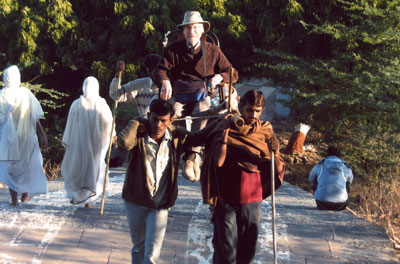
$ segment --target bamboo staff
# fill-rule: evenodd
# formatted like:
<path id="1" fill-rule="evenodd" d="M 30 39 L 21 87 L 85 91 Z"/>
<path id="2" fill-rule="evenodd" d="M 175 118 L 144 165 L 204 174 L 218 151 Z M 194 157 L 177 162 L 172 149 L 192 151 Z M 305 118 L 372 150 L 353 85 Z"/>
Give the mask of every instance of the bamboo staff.
<path id="1" fill-rule="evenodd" d="M 118 107 L 119 93 L 121 86 L 121 81 L 122 73 L 124 69 L 124 62 L 123 65 L 119 64 L 118 78 L 117 87 L 117 93 L 114 105 L 112 126 L 110 134 L 110 139 L 108 153 L 107 160 L 106 169 L 103 188 L 103 192 L 101 201 L 101 205 L 100 214 L 103 215 L 104 211 L 104 207 L 106 190 L 106 186 L 108 179 L 109 166 L 110 162 L 112 144 L 113 134 L 114 129 L 116 120 L 117 109 Z"/>
<path id="2" fill-rule="evenodd" d="M 275 200 L 275 178 L 274 153 L 275 152 L 271 151 L 271 166 L 270 164 L 271 172 L 270 171 L 271 179 L 271 194 L 272 214 L 272 223 L 273 243 L 273 248 L 274 264 L 277 264 L 277 250 L 276 231 L 276 219 Z"/>

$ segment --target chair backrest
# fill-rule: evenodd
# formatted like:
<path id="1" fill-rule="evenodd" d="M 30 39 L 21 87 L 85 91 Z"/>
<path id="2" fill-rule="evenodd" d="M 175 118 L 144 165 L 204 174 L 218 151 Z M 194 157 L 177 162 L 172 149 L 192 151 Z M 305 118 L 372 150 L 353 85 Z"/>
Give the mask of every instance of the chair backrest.
<path id="1" fill-rule="evenodd" d="M 167 47 L 173 43 L 180 40 L 184 39 L 184 36 L 181 30 L 175 30 L 173 31 L 169 31 L 164 35 L 163 46 L 164 48 Z M 214 44 L 220 47 L 220 43 L 218 38 L 215 33 L 211 32 L 213 31 L 209 31 L 205 33 L 204 33 L 201 38 L 202 41 L 206 41 Z"/>

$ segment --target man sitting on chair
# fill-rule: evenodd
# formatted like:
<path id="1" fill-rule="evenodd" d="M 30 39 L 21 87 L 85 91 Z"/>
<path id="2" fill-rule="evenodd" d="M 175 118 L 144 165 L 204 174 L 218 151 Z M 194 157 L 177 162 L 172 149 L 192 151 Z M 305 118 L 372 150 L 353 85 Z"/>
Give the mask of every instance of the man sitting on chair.
<path id="1" fill-rule="evenodd" d="M 210 98 L 207 94 L 207 85 L 214 89 L 219 83 L 229 83 L 231 64 L 219 48 L 219 47 L 209 42 L 201 41 L 202 34 L 208 31 L 210 27 L 210 23 L 203 20 L 199 12 L 195 11 L 189 11 L 185 13 L 183 21 L 178 27 L 184 35 L 185 39 L 177 41 L 166 47 L 164 51 L 164 56 L 154 73 L 154 80 L 157 86 L 161 88 L 160 95 L 160 99 L 169 100 L 174 106 L 176 117 L 191 115 L 194 113 L 203 111 L 210 108 Z M 185 163 L 184 175 L 188 180 L 193 181 L 199 180 L 200 174 L 200 147 L 187 149 L 183 159 Z M 201 120 L 194 120 L 192 126 L 193 131 L 199 130 L 205 126 L 207 122 L 206 118 Z M 238 74 L 235 70 L 233 82 L 238 81 Z"/>

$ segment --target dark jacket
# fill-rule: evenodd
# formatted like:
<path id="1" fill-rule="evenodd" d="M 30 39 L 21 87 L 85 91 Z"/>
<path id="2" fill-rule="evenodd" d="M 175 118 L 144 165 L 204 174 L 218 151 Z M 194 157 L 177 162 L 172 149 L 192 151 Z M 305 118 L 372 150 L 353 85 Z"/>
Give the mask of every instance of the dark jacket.
<path id="1" fill-rule="evenodd" d="M 131 120 L 129 124 L 118 134 L 118 146 L 129 151 L 128 162 L 128 166 L 122 194 L 123 199 L 134 204 L 153 209 L 169 208 L 174 205 L 177 195 L 177 186 L 178 166 L 180 157 L 185 147 L 190 146 L 197 146 L 202 144 L 205 137 L 215 126 L 217 122 L 213 122 L 201 131 L 191 132 L 181 127 L 170 126 L 168 129 L 171 135 L 172 141 L 167 168 L 168 172 L 165 184 L 167 184 L 167 190 L 161 202 L 157 204 L 150 193 L 149 187 L 150 181 L 146 171 L 145 159 L 146 155 L 145 140 L 149 130 L 147 120 L 143 120 L 144 123 L 141 123 L 137 120 Z"/>
<path id="2" fill-rule="evenodd" d="M 206 55 L 206 74 L 204 74 L 204 63 L 201 45 L 194 51 L 190 51 L 187 46 L 185 39 L 174 43 L 165 49 L 163 58 L 160 64 L 155 71 L 154 75 L 155 83 L 160 89 L 162 81 L 169 79 L 172 85 L 175 80 L 180 79 L 186 80 L 191 79 L 199 79 L 204 80 L 205 76 L 209 80 L 216 74 L 221 74 L 224 80 L 223 81 L 227 83 L 229 82 L 231 64 L 217 45 L 207 42 L 201 42 L 205 45 Z M 233 84 L 238 80 L 238 75 L 237 71 L 234 71 Z"/>

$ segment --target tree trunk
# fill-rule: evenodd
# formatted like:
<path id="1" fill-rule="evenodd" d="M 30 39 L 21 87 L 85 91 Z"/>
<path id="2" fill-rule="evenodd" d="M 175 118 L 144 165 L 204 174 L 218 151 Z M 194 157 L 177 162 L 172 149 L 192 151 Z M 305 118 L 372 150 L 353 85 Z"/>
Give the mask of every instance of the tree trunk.
<path id="1" fill-rule="evenodd" d="M 290 154 L 295 154 L 302 153 L 303 151 L 303 147 L 307 133 L 310 128 L 311 127 L 305 124 L 299 123 L 300 124 L 296 125 L 295 130 L 291 136 L 288 144 L 285 150 L 285 153 Z"/>

